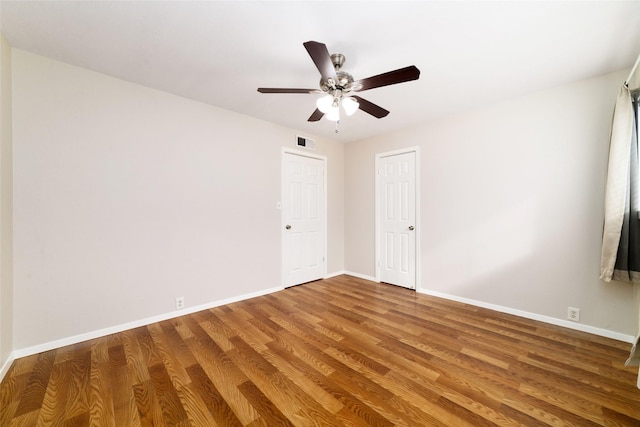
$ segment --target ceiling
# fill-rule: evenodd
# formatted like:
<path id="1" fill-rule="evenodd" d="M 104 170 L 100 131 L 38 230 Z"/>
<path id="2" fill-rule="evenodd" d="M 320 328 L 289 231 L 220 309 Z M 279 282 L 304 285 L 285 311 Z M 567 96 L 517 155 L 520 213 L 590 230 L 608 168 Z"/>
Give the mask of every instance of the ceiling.
<path id="1" fill-rule="evenodd" d="M 410 1 L 194 1 L 0 1 L 1 30 L 13 47 L 295 129 L 305 135 L 325 137 L 344 142 L 362 139 L 531 92 L 631 67 L 640 52 L 640 1 Z M 320 76 L 302 43 L 311 40 L 326 43 L 330 53 L 342 53 L 347 57 L 344 67 L 356 80 L 414 64 L 421 70 L 420 80 L 365 91 L 358 94 L 392 112 L 379 120 L 361 111 L 340 121 L 338 134 L 332 121 L 306 122 L 315 109 L 316 94 L 259 94 L 257 87 L 318 88 Z"/>

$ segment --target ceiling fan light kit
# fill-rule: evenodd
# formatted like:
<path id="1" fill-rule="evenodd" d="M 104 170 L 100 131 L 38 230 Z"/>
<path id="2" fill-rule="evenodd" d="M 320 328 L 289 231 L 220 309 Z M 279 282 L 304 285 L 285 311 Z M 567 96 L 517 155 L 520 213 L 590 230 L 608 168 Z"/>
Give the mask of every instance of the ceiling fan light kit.
<path id="1" fill-rule="evenodd" d="M 350 74 L 341 70 L 346 59 L 344 55 L 338 54 L 329 55 L 327 47 L 322 43 L 314 41 L 308 41 L 303 44 L 321 75 L 320 84 L 320 89 L 258 88 L 259 93 L 311 93 L 324 95 L 316 101 L 316 109 L 307 120 L 311 122 L 319 121 L 324 116 L 330 121 L 338 122 L 340 118 L 340 106 L 344 109 L 346 115 L 351 116 L 359 109 L 377 118 L 382 118 L 389 114 L 389 111 L 352 93 L 359 92 L 379 87 L 396 84 L 419 79 L 420 72 L 416 66 L 411 66 L 355 81 Z"/>
<path id="2" fill-rule="evenodd" d="M 339 121 L 339 109 L 341 105 L 348 117 L 352 115 L 359 109 L 359 103 L 354 98 L 342 96 L 341 91 L 334 91 L 339 93 L 337 94 L 328 94 L 320 98 L 315 102 L 318 110 L 325 114 L 327 119 L 331 121 Z"/>

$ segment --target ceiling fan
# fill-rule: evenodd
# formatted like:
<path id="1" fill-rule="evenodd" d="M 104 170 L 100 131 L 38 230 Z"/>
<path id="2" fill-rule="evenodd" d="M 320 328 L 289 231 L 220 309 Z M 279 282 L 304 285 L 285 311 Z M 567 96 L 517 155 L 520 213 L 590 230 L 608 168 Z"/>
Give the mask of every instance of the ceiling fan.
<path id="1" fill-rule="evenodd" d="M 351 75 L 341 69 L 345 61 L 345 56 L 341 54 L 330 55 L 325 44 L 314 41 L 302 43 L 321 74 L 320 89 L 268 88 L 258 88 L 258 92 L 263 93 L 286 94 L 324 94 L 316 103 L 317 108 L 308 119 L 309 122 L 319 121 L 325 114 L 328 120 L 339 122 L 341 106 L 349 117 L 359 109 L 377 118 L 382 118 L 388 115 L 389 111 L 353 93 L 380 87 L 419 79 L 420 71 L 414 65 L 355 81 Z"/>

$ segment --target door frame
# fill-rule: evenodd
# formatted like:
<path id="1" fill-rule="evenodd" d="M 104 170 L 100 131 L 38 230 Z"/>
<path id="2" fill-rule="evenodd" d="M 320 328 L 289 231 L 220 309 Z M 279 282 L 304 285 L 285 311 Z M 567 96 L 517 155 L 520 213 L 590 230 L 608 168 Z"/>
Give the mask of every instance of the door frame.
<path id="1" fill-rule="evenodd" d="M 421 274 L 420 270 L 421 238 L 420 193 L 420 156 L 419 145 L 406 148 L 375 154 L 375 167 L 374 171 L 375 179 L 375 192 L 374 196 L 375 204 L 375 278 L 376 282 L 381 282 L 380 277 L 380 270 L 381 264 L 380 255 L 380 217 L 379 213 L 380 203 L 379 193 L 380 189 L 380 177 L 378 172 L 382 158 L 409 153 L 415 153 L 415 226 L 416 230 L 415 247 L 415 264 L 414 268 L 415 274 L 415 286 L 414 291 L 418 290 L 421 284 Z"/>
<path id="2" fill-rule="evenodd" d="M 285 162 L 284 160 L 286 155 L 295 155 L 319 160 L 323 162 L 323 185 L 324 207 L 321 237 L 323 240 L 324 253 L 322 254 L 323 258 L 322 278 L 326 278 L 327 274 L 327 265 L 328 261 L 327 248 L 327 223 L 328 219 L 327 194 L 327 156 L 319 155 L 305 151 L 282 147 L 281 156 L 281 175 L 280 198 L 278 206 L 281 211 L 280 219 L 281 219 L 280 231 L 281 261 L 281 283 L 284 288 L 290 286 L 286 282 L 286 273 L 285 269 L 286 265 L 285 231 L 286 221 L 282 200 L 285 190 L 286 171 L 284 166 Z"/>

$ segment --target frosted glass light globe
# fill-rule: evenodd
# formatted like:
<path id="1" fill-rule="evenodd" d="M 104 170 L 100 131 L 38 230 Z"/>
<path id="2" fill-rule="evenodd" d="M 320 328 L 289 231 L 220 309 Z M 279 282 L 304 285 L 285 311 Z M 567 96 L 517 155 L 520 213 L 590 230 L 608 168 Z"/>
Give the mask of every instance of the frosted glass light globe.
<path id="1" fill-rule="evenodd" d="M 331 107 L 329 112 L 326 115 L 327 120 L 332 121 L 337 121 L 340 119 L 339 112 L 339 107 L 335 106 L 336 107 Z"/>
<path id="2" fill-rule="evenodd" d="M 342 99 L 342 105 L 348 117 L 352 115 L 357 111 L 359 107 L 359 103 L 354 99 L 350 97 L 346 97 Z"/>
<path id="3" fill-rule="evenodd" d="M 328 94 L 328 95 L 322 97 L 317 100 L 316 104 L 318 109 L 322 112 L 326 114 L 329 112 L 332 107 L 333 101 L 333 96 Z"/>

